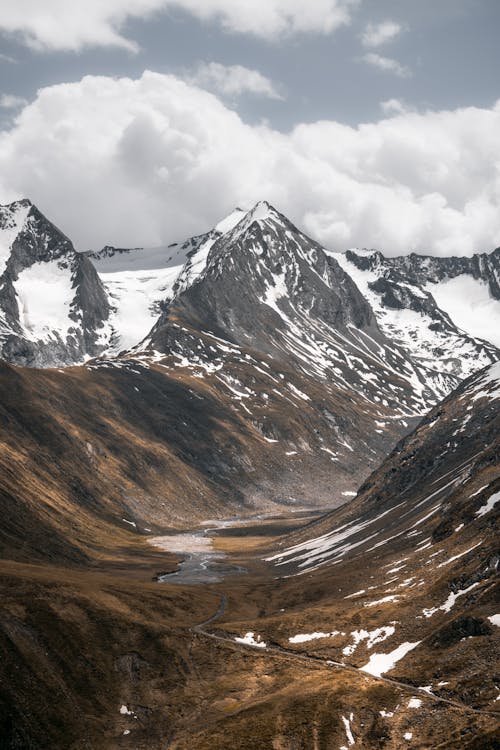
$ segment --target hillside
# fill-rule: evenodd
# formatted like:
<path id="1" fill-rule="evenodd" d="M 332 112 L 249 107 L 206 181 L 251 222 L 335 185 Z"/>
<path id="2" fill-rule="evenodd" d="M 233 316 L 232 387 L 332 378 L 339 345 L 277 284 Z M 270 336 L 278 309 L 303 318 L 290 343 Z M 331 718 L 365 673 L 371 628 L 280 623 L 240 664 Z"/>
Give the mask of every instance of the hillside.
<path id="1" fill-rule="evenodd" d="M 265 202 L 232 215 L 209 232 L 185 243 L 151 250 L 106 248 L 95 256 L 79 256 L 67 239 L 27 201 L 3 209 L 2 343 L 4 360 L 0 366 L 0 595 L 4 612 L 0 625 L 0 750 L 165 750 L 306 750 L 431 748 L 497 749 L 498 535 L 500 424 L 500 369 L 493 325 L 480 337 L 473 321 L 478 307 L 496 318 L 498 253 L 467 259 L 384 258 L 380 253 L 350 251 L 341 257 L 326 251 Z M 449 283 L 472 289 L 467 331 L 450 307 Z M 55 273 L 58 290 L 46 311 L 59 315 L 62 297 L 72 326 L 52 325 L 38 294 Z M 34 284 L 23 284 L 25 270 Z"/>

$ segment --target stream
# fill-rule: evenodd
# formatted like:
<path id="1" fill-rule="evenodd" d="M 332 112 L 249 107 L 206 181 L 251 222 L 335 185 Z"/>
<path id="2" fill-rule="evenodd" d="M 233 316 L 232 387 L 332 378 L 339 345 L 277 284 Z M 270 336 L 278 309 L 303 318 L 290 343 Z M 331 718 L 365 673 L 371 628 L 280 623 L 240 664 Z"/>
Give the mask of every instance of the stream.
<path id="1" fill-rule="evenodd" d="M 151 545 L 182 557 L 178 571 L 158 576 L 158 582 L 182 585 L 195 585 L 205 583 L 218 583 L 226 576 L 246 573 L 246 569 L 242 566 L 231 564 L 225 561 L 226 555 L 223 551 L 213 549 L 212 534 L 245 521 L 238 519 L 220 522 L 219 526 L 153 538 L 148 540 Z"/>
<path id="2" fill-rule="evenodd" d="M 226 576 L 246 574 L 247 570 L 242 566 L 229 563 L 224 552 L 213 548 L 213 536 L 279 536 L 320 515 L 323 511 L 299 508 L 282 515 L 270 514 L 260 514 L 256 516 L 223 520 L 205 521 L 202 528 L 188 531 L 159 536 L 148 539 L 149 544 L 179 556 L 182 560 L 177 571 L 158 576 L 158 582 L 182 585 L 195 585 L 221 582 Z"/>

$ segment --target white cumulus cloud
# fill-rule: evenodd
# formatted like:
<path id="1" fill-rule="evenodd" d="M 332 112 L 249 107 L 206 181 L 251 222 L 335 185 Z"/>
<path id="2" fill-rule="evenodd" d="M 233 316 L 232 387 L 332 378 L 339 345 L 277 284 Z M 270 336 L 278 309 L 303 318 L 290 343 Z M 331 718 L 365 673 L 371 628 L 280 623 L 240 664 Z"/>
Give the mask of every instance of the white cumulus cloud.
<path id="1" fill-rule="evenodd" d="M 0 108 L 5 109 L 17 109 L 24 106 L 28 103 L 27 100 L 22 97 L 10 94 L 2 94 L 0 97 Z"/>
<path id="2" fill-rule="evenodd" d="M 138 50 L 136 42 L 124 36 L 122 32 L 124 25 L 128 20 L 149 18 L 152 14 L 171 9 L 180 9 L 203 21 L 217 21 L 226 31 L 251 34 L 260 37 L 271 39 L 293 33 L 329 33 L 350 22 L 351 12 L 360 0 L 297 0 L 202 0 L 86 0 L 82 2 L 71 2 L 67 0 L 18 0 L 0 3 L 0 30 L 20 37 L 29 45 L 40 50 L 79 50 L 86 46 L 118 46 L 133 52 Z"/>
<path id="3" fill-rule="evenodd" d="M 334 250 L 355 246 L 378 247 L 389 253 L 467 254 L 500 246 L 500 102 L 490 108 L 470 108 L 437 112 L 407 112 L 352 128 L 331 120 L 302 124 L 285 134 L 265 125 L 249 125 L 214 95 L 175 76 L 146 72 L 138 80 L 88 76 L 78 82 L 51 86 L 40 90 L 36 99 L 19 113 L 10 128 L 0 133 L 0 202 L 27 195 L 83 249 L 111 244 L 122 246 L 169 243 L 206 230 L 238 205 L 246 207 L 261 199 L 269 200 L 307 232 Z"/>
<path id="4" fill-rule="evenodd" d="M 378 24 L 369 23 L 362 34 L 360 39 L 364 47 L 371 48 L 378 47 L 391 41 L 399 35 L 404 30 L 401 24 L 390 20 L 387 20 Z"/>
<path id="5" fill-rule="evenodd" d="M 224 96 L 234 97 L 247 93 L 266 98 L 279 100 L 284 98 L 273 82 L 258 71 L 239 65 L 225 65 L 214 62 L 200 64 L 194 75 L 190 77 L 191 82 L 217 92 Z"/>
<path id="6" fill-rule="evenodd" d="M 389 72 L 403 78 L 408 77 L 412 74 L 409 68 L 403 65 L 395 59 L 384 56 L 371 52 L 362 56 L 362 61 L 385 72 Z"/>

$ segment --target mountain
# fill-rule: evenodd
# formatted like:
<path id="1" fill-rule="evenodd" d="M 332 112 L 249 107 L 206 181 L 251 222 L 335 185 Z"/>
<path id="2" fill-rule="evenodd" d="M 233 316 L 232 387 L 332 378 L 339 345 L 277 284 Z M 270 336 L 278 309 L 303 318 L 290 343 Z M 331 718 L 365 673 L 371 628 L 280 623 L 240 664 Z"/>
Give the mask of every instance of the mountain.
<path id="1" fill-rule="evenodd" d="M 494 711 L 498 695 L 498 683 L 490 668 L 498 643 L 500 619 L 498 613 L 498 528 L 500 501 L 500 363 L 496 364 L 469 378 L 423 419 L 363 484 L 354 500 L 281 541 L 282 548 L 268 558 L 280 580 L 270 593 L 275 611 L 286 606 L 287 613 L 257 622 L 231 625 L 227 629 L 253 629 L 263 640 L 298 649 L 357 668 L 369 674 L 413 684 L 420 705 L 426 693 L 462 703 L 475 710 Z M 423 747 L 432 740 L 418 732 Z M 456 736 L 446 747 L 461 747 Z"/>
<path id="2" fill-rule="evenodd" d="M 337 389 L 356 390 L 365 401 L 387 403 L 401 414 L 415 414 L 432 395 L 411 362 L 379 330 L 371 308 L 352 281 L 333 258 L 328 257 L 320 246 L 298 230 L 282 215 L 266 203 L 260 203 L 231 230 L 216 240 L 209 250 L 202 270 L 194 281 L 183 277 L 174 299 L 170 302 L 141 347 L 212 366 L 225 352 L 213 352 L 213 343 L 204 341 L 205 330 L 237 347 L 272 357 L 273 361 L 315 379 L 334 384 Z"/>
<path id="3" fill-rule="evenodd" d="M 86 254 L 96 268 L 108 295 L 111 309 L 109 320 L 111 328 L 109 351 L 116 352 L 134 347 L 147 335 L 156 322 L 166 304 L 173 299 L 178 290 L 194 282 L 202 269 L 209 251 L 216 240 L 238 223 L 245 214 L 241 209 L 237 209 L 207 233 L 189 239 L 183 242 L 152 248 L 123 249 L 107 246 L 98 252 L 90 252 Z"/>
<path id="4" fill-rule="evenodd" d="M 27 200 L 21 200 L 8 205 L 0 206 L 0 354 L 5 360 L 28 366 L 55 366 L 73 364 L 100 352 L 107 337 L 107 322 L 109 314 L 108 299 L 93 265 L 86 257 L 76 252 L 70 241 Z"/>
<path id="5" fill-rule="evenodd" d="M 379 367 L 386 367 L 385 379 L 403 378 L 401 386 L 376 384 L 380 400 L 398 398 L 408 413 L 421 412 L 444 396 L 464 378 L 500 357 L 497 345 L 500 250 L 470 258 L 430 258 L 413 254 L 403 258 L 386 258 L 377 251 L 349 251 L 344 254 L 332 253 L 311 240 L 265 201 L 248 212 L 237 209 L 208 232 L 182 242 L 156 248 L 119 249 L 108 246 L 96 253 L 77 254 L 68 239 L 26 200 L 0 208 L 3 256 L 0 296 L 2 315 L 2 356 L 9 362 L 39 366 L 55 366 L 79 363 L 89 357 L 136 350 L 153 330 L 152 344 L 160 346 L 158 335 L 174 308 L 184 308 L 214 293 L 221 294 L 216 315 L 212 301 L 210 314 L 225 335 L 252 348 L 252 337 L 275 324 L 277 340 L 255 340 L 255 348 L 298 363 L 301 368 L 347 382 L 347 386 L 368 389 Z M 196 311 L 200 325 L 209 322 L 207 312 Z M 233 315 L 241 328 L 232 332 Z M 376 366 L 363 364 L 368 356 Z M 176 349 L 181 351 L 186 344 L 179 341 Z M 350 370 L 346 379 L 343 364 Z"/>
<path id="6" fill-rule="evenodd" d="M 386 258 L 378 251 L 348 251 L 344 254 L 334 253 L 314 243 L 267 203 L 262 202 L 247 214 L 239 209 L 209 233 L 166 248 L 123 250 L 108 248 L 92 256 L 102 279 L 115 302 L 117 340 L 131 347 L 186 290 L 212 277 L 216 255 L 221 259 L 221 272 L 227 281 L 219 280 L 218 292 L 239 274 L 239 285 L 245 277 L 245 296 L 237 298 L 237 310 L 244 302 L 251 305 L 263 301 L 272 308 L 276 301 L 265 295 L 266 284 L 274 283 L 274 264 L 293 262 L 294 285 L 277 291 L 277 312 L 283 319 L 283 297 L 303 315 L 294 325 L 303 326 L 304 311 L 318 315 L 319 305 L 333 305 L 331 284 L 311 283 L 311 269 L 316 262 L 310 252 L 314 246 L 321 267 L 341 266 L 371 308 L 376 325 L 389 341 L 404 353 L 405 363 L 391 363 L 414 382 L 417 391 L 422 390 L 418 383 L 425 383 L 428 392 L 416 396 L 427 405 L 444 396 L 464 378 L 499 358 L 498 347 L 500 250 L 470 258 L 432 258 L 413 254 L 403 258 Z M 326 325 L 336 327 L 336 316 L 322 319 L 320 312 L 319 330 L 312 340 L 313 350 L 305 352 L 309 364 L 328 365 L 328 346 L 322 346 Z M 259 257 L 259 265 L 242 263 L 246 234 L 252 244 L 252 225 L 260 226 L 255 248 L 267 242 L 267 252 Z M 360 304 L 351 286 L 347 294 L 348 306 Z M 315 306 L 307 311 L 307 293 L 315 295 Z M 310 290 L 301 294 L 301 283 Z M 302 262 L 296 263 L 302 247 Z M 340 277 L 337 267 L 334 286 Z"/>
<path id="7" fill-rule="evenodd" d="M 105 249 L 96 255 L 76 255 L 70 242 L 27 201 L 3 209 L 1 305 L 5 322 L 0 377 L 0 601 L 0 745 L 3 749 L 106 750 L 125 747 L 182 750 L 240 750 L 361 747 L 373 750 L 407 747 L 490 750 L 496 747 L 498 681 L 493 666 L 499 636 L 497 603 L 500 400 L 500 367 L 491 329 L 483 339 L 462 325 L 449 306 L 448 284 L 463 284 L 473 313 L 496 298 L 498 252 L 477 259 L 386 259 L 372 252 L 328 253 L 267 203 L 234 214 L 205 235 L 170 247 L 151 249 Z M 180 573 L 194 563 L 192 540 L 221 558 L 222 580 L 196 586 Z M 330 512 L 306 525 L 297 510 L 322 507 Z M 63 309 L 73 316 L 67 327 L 45 313 Z"/>
<path id="8" fill-rule="evenodd" d="M 208 233 L 174 246 L 149 250 L 106 248 L 95 255 L 76 254 L 71 243 L 26 200 L 2 208 L 6 261 L 0 298 L 5 317 L 2 357 L 16 364 L 57 365 L 88 360 L 81 370 L 27 374 L 4 368 L 4 380 L 24 389 L 26 402 L 38 404 L 47 388 L 52 389 L 50 418 L 67 425 L 66 412 L 73 415 L 78 429 L 68 429 L 72 455 L 88 456 L 87 442 L 107 457 L 111 448 L 100 427 L 104 411 L 113 422 L 125 445 L 140 457 L 144 470 L 132 476 L 128 494 L 142 497 L 133 520 L 149 529 L 240 509 L 333 505 L 345 500 L 424 412 L 471 370 L 500 356 L 495 346 L 462 333 L 424 292 L 421 275 L 410 284 L 416 261 L 412 258 L 397 275 L 401 299 L 420 300 L 418 311 L 412 309 L 411 328 L 404 337 L 395 326 L 402 313 L 370 289 L 374 285 L 345 270 L 354 254 L 329 254 L 265 201 L 246 212 L 238 209 Z M 158 486 L 173 472 L 180 488 L 195 483 L 179 507 L 158 501 Z M 148 450 L 135 429 L 139 417 L 144 439 L 162 440 L 160 469 L 147 460 Z M 446 325 L 429 355 L 430 310 Z M 109 491 L 113 519 L 130 516 L 119 492 Z M 496 274 L 497 253 L 489 264 L 470 262 L 485 278 Z M 387 269 L 401 266 L 401 259 L 387 259 L 377 281 L 394 276 Z M 114 473 L 103 461 L 95 476 L 107 486 Z M 222 446 L 229 440 L 240 442 L 240 450 L 229 454 Z M 177 426 L 175 432 L 164 427 L 165 407 Z M 34 432 L 34 452 L 39 452 L 46 438 Z M 462 357 L 451 359 L 450 347 L 456 345 Z M 104 402 L 83 394 L 106 394 Z M 466 261 L 456 264 L 457 273 L 468 266 Z M 82 399 L 86 409 L 82 415 L 76 399 Z M 88 492 L 98 497 L 98 483 Z M 355 256 L 361 264 L 373 257 Z M 89 484 L 82 462 L 83 482 Z"/>
<path id="9" fill-rule="evenodd" d="M 446 373 L 449 379 L 442 387 L 434 380 L 441 398 L 448 392 L 450 381 L 456 385 L 479 368 L 497 360 L 500 343 L 500 248 L 489 254 L 475 255 L 469 258 L 420 256 L 413 253 L 405 257 L 385 258 L 380 252 L 353 250 L 333 255 L 355 282 L 372 307 L 378 323 L 387 336 L 398 343 L 415 361 L 428 370 L 431 378 L 436 373 Z"/>

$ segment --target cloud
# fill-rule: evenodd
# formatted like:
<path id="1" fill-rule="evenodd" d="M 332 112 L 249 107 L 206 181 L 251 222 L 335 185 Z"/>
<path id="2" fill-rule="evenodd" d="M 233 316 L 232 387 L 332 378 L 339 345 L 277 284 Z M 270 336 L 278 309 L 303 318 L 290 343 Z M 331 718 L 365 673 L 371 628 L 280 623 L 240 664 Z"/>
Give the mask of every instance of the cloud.
<path id="1" fill-rule="evenodd" d="M 403 78 L 411 76 L 411 72 L 409 68 L 403 65 L 393 58 L 382 56 L 376 53 L 368 53 L 363 55 L 361 59 L 364 62 L 385 72 L 389 72 Z"/>
<path id="2" fill-rule="evenodd" d="M 0 31 L 14 35 L 28 45 L 38 50 L 65 50 L 78 51 L 87 46 L 112 46 L 121 47 L 131 52 L 137 52 L 138 46 L 135 41 L 124 36 L 121 32 L 126 22 L 131 19 L 146 19 L 159 12 L 171 9 L 180 9 L 203 21 L 218 22 L 226 31 L 249 34 L 268 39 L 275 39 L 286 35 L 300 33 L 315 33 L 328 34 L 350 22 L 352 9 L 359 5 L 359 0 L 309 0 L 305 3 L 301 0 L 206 0 L 86 0 L 82 2 L 70 2 L 63 0 L 18 0 L 0 4 Z"/>
<path id="3" fill-rule="evenodd" d="M 226 66 L 215 62 L 201 64 L 190 79 L 193 84 L 201 86 L 225 96 L 233 97 L 248 93 L 254 95 L 271 99 L 280 100 L 284 98 L 271 80 L 255 70 L 239 65 Z"/>
<path id="4" fill-rule="evenodd" d="M 18 109 L 28 104 L 27 100 L 21 97 L 15 95 L 7 94 L 2 94 L 0 97 L 0 108 L 5 109 Z"/>
<path id="5" fill-rule="evenodd" d="M 250 206 L 259 199 L 268 199 L 306 231 L 333 250 L 356 246 L 379 247 L 392 255 L 417 251 L 438 255 L 470 253 L 500 246 L 500 102 L 490 108 L 467 108 L 443 112 L 404 113 L 353 128 L 331 120 L 302 124 L 285 134 L 265 125 L 248 125 L 216 96 L 176 77 L 146 72 L 138 80 L 88 76 L 78 82 L 41 88 L 35 100 L 18 114 L 10 129 L 0 133 L 0 203 L 26 194 L 83 249 L 108 243 L 124 246 L 169 243 L 206 230 L 237 205 Z"/>
<path id="6" fill-rule="evenodd" d="M 388 115 L 401 114 L 405 114 L 413 111 L 413 108 L 400 99 L 395 98 L 391 98 L 380 102 L 380 107 L 383 112 Z"/>
<path id="7" fill-rule="evenodd" d="M 391 41 L 396 37 L 404 30 L 401 24 L 390 20 L 388 20 L 378 24 L 369 23 L 361 36 L 361 41 L 364 47 L 369 48 L 375 48 L 383 45 Z"/>

